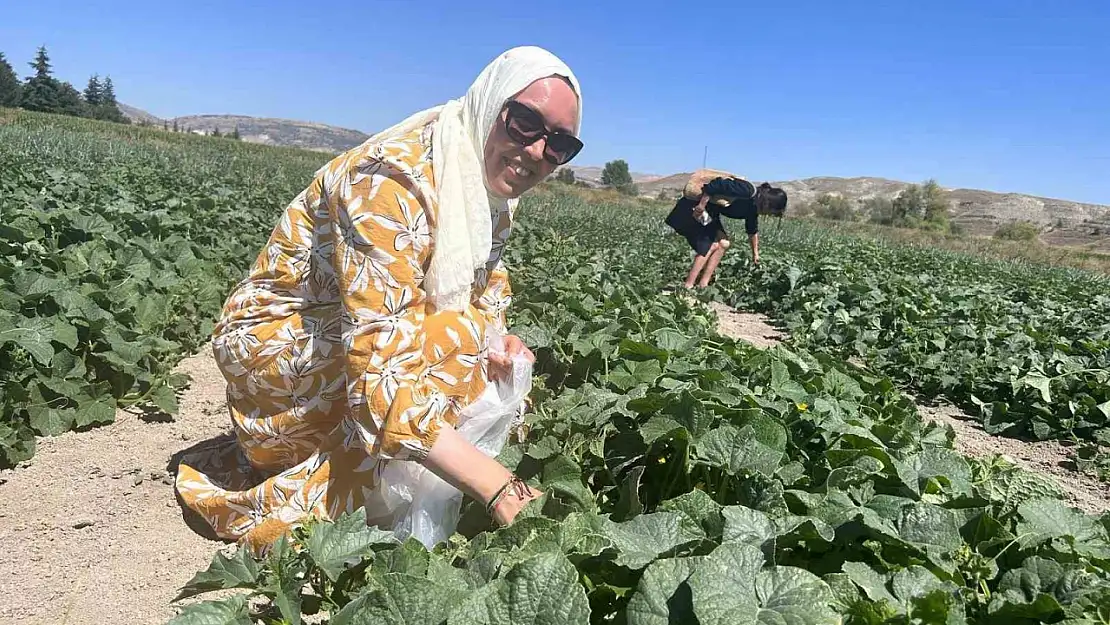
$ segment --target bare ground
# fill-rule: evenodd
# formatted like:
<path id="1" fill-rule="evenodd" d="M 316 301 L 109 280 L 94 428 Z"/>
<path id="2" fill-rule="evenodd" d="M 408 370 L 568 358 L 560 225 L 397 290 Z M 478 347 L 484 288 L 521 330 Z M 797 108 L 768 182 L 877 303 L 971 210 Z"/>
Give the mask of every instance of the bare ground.
<path id="1" fill-rule="evenodd" d="M 0 577 L 5 592 L 0 593 L 0 623 L 28 625 L 127 623 L 131 624 L 164 623 L 177 613 L 170 601 L 195 572 L 204 568 L 223 543 L 207 540 L 190 529 L 183 519 L 168 473 L 174 454 L 223 432 L 227 423 L 224 380 L 207 351 L 183 361 L 178 368 L 194 379 L 181 398 L 180 412 L 175 421 L 144 420 L 134 413 L 119 411 L 115 423 L 94 430 L 41 439 L 35 458 L 20 468 L 0 472 Z"/>
<path id="2" fill-rule="evenodd" d="M 1050 477 L 1062 490 L 1072 505 L 1089 513 L 1098 514 L 1110 510 L 1110 485 L 1092 476 L 1071 469 L 1068 448 L 1055 441 L 1026 441 L 989 434 L 983 430 L 976 419 L 954 406 L 946 404 L 930 405 L 917 405 L 924 418 L 952 426 L 956 434 L 956 447 L 962 453 L 970 457 L 984 458 L 996 453 L 1001 454 L 1016 464 L 1028 470 Z"/>
<path id="3" fill-rule="evenodd" d="M 718 320 L 718 333 L 724 336 L 745 341 L 759 348 L 766 348 L 771 347 L 779 343 L 785 338 L 782 332 L 770 325 L 767 317 L 761 314 L 740 312 L 722 303 L 714 301 L 709 303 L 709 307 L 716 313 Z"/>
<path id="4" fill-rule="evenodd" d="M 987 434 L 980 426 L 977 420 L 956 407 L 948 404 L 926 405 L 918 402 L 917 408 L 925 419 L 951 426 L 956 433 L 955 448 L 963 455 L 982 459 L 996 453 L 1001 454 L 1022 468 L 1048 477 L 1059 486 L 1072 505 L 1087 512 L 1097 514 L 1110 510 L 1110 485 L 1092 476 L 1070 469 L 1068 448 L 1055 441 L 1026 441 Z M 772 347 L 784 339 L 783 333 L 770 325 L 767 317 L 760 314 L 740 312 L 716 301 L 709 305 L 718 316 L 718 332 L 722 335 L 749 342 L 760 348 Z M 864 363 L 854 362 L 860 366 Z"/>

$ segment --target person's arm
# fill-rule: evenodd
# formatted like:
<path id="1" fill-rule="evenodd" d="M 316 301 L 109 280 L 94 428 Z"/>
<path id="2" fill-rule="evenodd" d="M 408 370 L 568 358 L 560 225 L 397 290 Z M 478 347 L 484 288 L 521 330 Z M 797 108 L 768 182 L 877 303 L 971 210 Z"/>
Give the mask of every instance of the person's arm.
<path id="1" fill-rule="evenodd" d="M 759 253 L 758 218 L 758 214 L 753 208 L 745 220 L 745 228 L 748 235 L 751 248 L 753 263 L 758 264 L 760 260 Z"/>
<path id="2" fill-rule="evenodd" d="M 699 198 L 698 204 L 693 208 L 693 213 L 695 217 L 700 220 L 706 209 L 706 207 L 710 197 L 707 193 L 702 193 Z"/>
<path id="3" fill-rule="evenodd" d="M 494 459 L 487 456 L 467 441 L 452 428 L 448 426 L 442 429 L 424 464 L 434 473 L 483 505 L 487 505 L 515 475 Z M 501 525 L 509 524 L 528 502 L 543 495 L 539 490 L 527 488 L 521 493 L 508 492 L 499 498 L 491 513 L 494 519 Z"/>
<path id="4" fill-rule="evenodd" d="M 425 356 L 425 296 L 420 272 L 431 249 L 429 237 L 409 236 L 425 218 L 425 199 L 416 195 L 418 186 L 388 163 L 372 175 L 361 175 L 355 162 L 349 170 L 329 174 L 327 210 L 334 234 L 332 268 L 341 303 L 343 361 L 346 371 L 348 405 L 345 427 L 360 440 L 370 457 L 421 462 L 440 477 L 485 504 L 512 475 L 500 463 L 486 456 L 451 428 L 458 418 L 446 396 L 426 372 L 429 365 Z M 493 511 L 500 521 L 508 522 L 524 502 L 510 496 Z"/>

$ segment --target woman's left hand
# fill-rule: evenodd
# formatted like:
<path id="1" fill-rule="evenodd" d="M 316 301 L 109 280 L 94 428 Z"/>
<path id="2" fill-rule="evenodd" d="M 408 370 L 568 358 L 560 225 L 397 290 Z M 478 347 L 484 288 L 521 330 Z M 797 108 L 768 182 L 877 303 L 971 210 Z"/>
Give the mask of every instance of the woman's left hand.
<path id="1" fill-rule="evenodd" d="M 505 352 L 501 353 L 489 352 L 489 372 L 490 378 L 496 381 L 508 378 L 512 372 L 512 359 L 521 354 L 530 362 L 535 362 L 535 356 L 518 336 L 507 334 L 504 338 Z"/>

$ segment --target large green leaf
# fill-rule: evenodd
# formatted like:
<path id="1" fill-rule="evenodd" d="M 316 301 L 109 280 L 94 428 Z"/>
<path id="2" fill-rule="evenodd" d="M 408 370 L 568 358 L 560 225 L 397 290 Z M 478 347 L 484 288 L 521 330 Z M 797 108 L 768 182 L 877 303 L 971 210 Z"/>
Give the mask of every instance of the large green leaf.
<path id="1" fill-rule="evenodd" d="M 907 487 L 916 494 L 920 495 L 938 490 L 929 486 L 935 483 L 954 495 L 966 495 L 971 493 L 971 469 L 967 461 L 953 450 L 945 449 L 930 449 L 914 455 L 903 461 L 895 461 L 895 466 L 900 478 Z"/>
<path id="2" fill-rule="evenodd" d="M 47 320 L 39 318 L 30 319 L 22 318 L 15 327 L 7 328 L 0 328 L 0 345 L 6 342 L 13 343 L 23 348 L 37 361 L 44 366 L 48 366 L 54 354 L 54 349 L 51 342 L 54 338 L 54 325 Z"/>
<path id="3" fill-rule="evenodd" d="M 259 581 L 260 567 L 256 560 L 252 557 L 247 549 L 238 549 L 231 557 L 219 552 L 214 555 L 209 566 L 205 571 L 197 573 L 180 591 L 174 601 L 194 596 L 206 592 L 236 588 L 255 588 Z"/>
<path id="4" fill-rule="evenodd" d="M 692 338 L 675 329 L 669 328 L 661 328 L 653 333 L 653 338 L 657 345 L 664 350 L 674 353 L 680 353 L 690 348 L 694 341 Z"/>
<path id="5" fill-rule="evenodd" d="M 689 546 L 702 540 L 706 537 L 701 527 L 686 514 L 677 512 L 658 512 L 639 516 L 629 521 L 622 523 L 607 522 L 605 526 L 606 533 L 617 550 L 616 563 L 634 570 L 643 568 L 658 557 L 676 554 L 682 547 Z"/>
<path id="6" fill-rule="evenodd" d="M 247 595 L 241 594 L 220 600 L 206 601 L 186 606 L 179 615 L 169 621 L 168 625 L 251 625 L 252 621 L 250 617 L 247 602 Z"/>
<path id="7" fill-rule="evenodd" d="M 976 487 L 978 491 L 1000 508 L 1003 515 L 1015 512 L 1019 506 L 1028 501 L 1038 499 L 1060 499 L 1064 494 L 1053 481 L 1046 477 L 1011 464 L 1001 467 L 993 467 L 989 477 Z"/>
<path id="8" fill-rule="evenodd" d="M 45 436 L 56 436 L 72 428 L 76 419 L 76 412 L 69 408 L 56 408 L 49 405 L 40 404 L 28 408 L 28 423 L 39 434 Z"/>
<path id="9" fill-rule="evenodd" d="M 544 465 L 542 475 L 542 488 L 548 495 L 557 496 L 563 501 L 569 503 L 575 511 L 592 511 L 596 509 L 593 493 L 582 483 L 582 468 L 568 456 L 560 455 L 547 460 Z"/>
<path id="10" fill-rule="evenodd" d="M 628 625 L 678 625 L 695 622 L 691 591 L 686 581 L 703 559 L 702 557 L 666 558 L 653 562 L 644 572 L 626 609 Z"/>
<path id="11" fill-rule="evenodd" d="M 1031 545 L 1054 539 L 1065 539 L 1078 553 L 1110 559 L 1110 542 L 1108 542 L 1106 528 L 1093 518 L 1069 507 L 1063 501 L 1048 499 L 1039 499 L 1023 503 L 1018 509 L 1022 521 L 1018 525 L 1018 531 L 1023 543 Z"/>
<path id="12" fill-rule="evenodd" d="M 640 384 L 653 384 L 663 372 L 658 360 L 647 360 L 645 361 L 623 361 L 608 375 L 608 380 L 624 392 Z"/>
<path id="13" fill-rule="evenodd" d="M 904 540 L 930 551 L 938 553 L 947 553 L 959 548 L 964 543 L 952 511 L 927 503 L 920 502 L 901 509 L 901 517 L 899 521 L 899 533 Z"/>
<path id="14" fill-rule="evenodd" d="M 448 620 L 449 625 L 512 625 L 523 623 L 538 625 L 577 625 L 588 622 L 590 611 L 585 591 L 578 582 L 578 574 L 573 565 L 561 554 L 546 553 L 517 564 L 501 578 L 473 592 L 465 602 L 451 613 Z"/>
<path id="15" fill-rule="evenodd" d="M 685 514 L 699 525 L 709 538 L 719 539 L 724 529 L 725 521 L 722 515 L 722 507 L 703 491 L 696 489 L 664 502 L 659 507 L 659 511 L 673 511 Z"/>
<path id="16" fill-rule="evenodd" d="M 114 422 L 116 407 L 113 400 L 110 398 L 106 399 L 93 401 L 79 401 L 77 409 L 74 416 L 74 425 L 79 428 L 95 425 L 102 425 Z"/>
<path id="17" fill-rule="evenodd" d="M 840 618 L 831 607 L 834 599 L 830 588 L 819 578 L 804 570 L 792 567 L 774 567 L 763 569 L 763 556 L 758 548 L 740 543 L 729 543 L 716 548 L 697 568 L 687 582 L 691 588 L 695 615 L 701 625 L 761 624 L 840 625 Z"/>
<path id="18" fill-rule="evenodd" d="M 370 590 L 357 598 L 335 614 L 329 621 L 330 625 L 419 625 L 443 623 L 452 610 L 461 605 L 467 594 L 466 590 L 434 583 L 423 577 L 399 573 L 389 573 L 370 580 Z"/>
<path id="19" fill-rule="evenodd" d="M 701 461 L 711 466 L 720 467 L 732 475 L 747 471 L 761 473 L 768 476 L 773 475 L 782 462 L 784 449 L 764 442 L 757 437 L 757 430 L 751 425 L 746 425 L 742 428 L 724 425 L 709 432 L 695 447 L 696 456 Z M 766 429 L 774 429 L 770 426 Z"/>
<path id="20" fill-rule="evenodd" d="M 333 523 L 319 523 L 312 526 L 311 532 L 305 542 L 305 548 L 313 563 L 322 570 L 329 579 L 336 580 L 347 567 L 372 554 L 375 546 L 397 542 L 392 533 L 367 526 L 365 510 L 361 507 L 352 512 L 343 514 Z"/>
<path id="21" fill-rule="evenodd" d="M 842 569 L 854 583 L 862 589 L 868 598 L 876 602 L 886 601 L 892 606 L 896 606 L 898 602 L 887 587 L 888 577 L 879 573 L 866 564 L 859 562 L 846 562 L 842 565 Z"/>
<path id="22" fill-rule="evenodd" d="M 1034 619 L 1049 622 L 1057 620 L 1064 614 L 1062 604 L 1069 604 L 1091 591 L 1099 584 L 1098 580 L 1081 566 L 1073 564 L 1064 564 L 1045 558 L 1033 556 L 1024 561 L 1021 568 L 1007 571 L 998 582 L 998 591 L 992 596 L 989 606 L 990 612 L 999 617 Z"/>
<path id="23" fill-rule="evenodd" d="M 727 506 L 722 511 L 725 523 L 722 539 L 723 544 L 735 542 L 761 548 L 766 542 L 774 540 L 777 535 L 776 528 L 768 516 L 762 512 L 741 506 Z"/>

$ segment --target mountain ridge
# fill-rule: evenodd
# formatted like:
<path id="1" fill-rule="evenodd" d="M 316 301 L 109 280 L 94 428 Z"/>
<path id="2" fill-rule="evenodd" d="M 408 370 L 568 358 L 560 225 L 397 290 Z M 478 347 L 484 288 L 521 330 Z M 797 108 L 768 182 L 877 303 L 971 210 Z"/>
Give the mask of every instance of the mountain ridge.
<path id="1" fill-rule="evenodd" d="M 1110 252 L 1110 206 L 1011 192 L 997 192 L 972 188 L 946 187 L 942 185 L 951 203 L 951 220 L 972 234 L 990 236 L 1005 222 L 1027 221 L 1039 226 L 1041 241 L 1053 245 L 1086 246 L 1095 251 Z M 839 195 L 857 203 L 875 197 L 892 199 L 913 183 L 878 177 L 845 177 L 818 176 L 801 179 L 768 182 L 785 190 L 789 198 L 788 213 L 811 205 L 823 194 Z M 692 172 L 685 172 L 664 176 L 631 172 L 632 177 L 642 197 L 677 197 Z M 569 166 L 578 180 L 589 186 L 601 188 L 601 168 L 589 166 Z"/>
<path id="2" fill-rule="evenodd" d="M 1096 250 L 1110 252 L 1110 206 L 1044 197 L 1015 192 L 1002 192 L 965 188 L 945 188 L 952 203 L 952 220 L 974 234 L 990 235 L 1002 224 L 1014 221 L 1029 221 L 1041 227 L 1041 241 L 1056 245 L 1084 245 Z M 179 129 L 204 134 L 217 130 L 223 135 L 237 130 L 244 141 L 292 147 L 337 154 L 360 144 L 370 137 L 362 131 L 309 121 L 236 115 L 194 115 L 163 119 L 137 108 L 121 104 L 120 108 L 129 119 L 149 125 L 171 126 L 176 122 Z M 842 177 L 817 176 L 802 179 L 770 182 L 785 189 L 790 199 L 790 210 L 810 205 L 823 194 L 840 195 L 858 203 L 872 197 L 893 198 L 912 183 L 877 177 Z M 691 172 L 661 175 L 632 172 L 632 178 L 643 197 L 677 196 Z M 567 166 L 575 173 L 576 179 L 588 186 L 601 187 L 601 166 Z"/>

